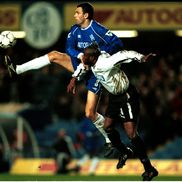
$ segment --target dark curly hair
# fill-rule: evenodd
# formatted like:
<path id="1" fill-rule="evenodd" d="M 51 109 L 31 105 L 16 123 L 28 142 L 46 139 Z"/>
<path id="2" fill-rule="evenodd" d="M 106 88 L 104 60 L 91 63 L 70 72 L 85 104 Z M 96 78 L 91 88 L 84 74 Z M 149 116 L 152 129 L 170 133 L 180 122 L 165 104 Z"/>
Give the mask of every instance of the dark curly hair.
<path id="1" fill-rule="evenodd" d="M 87 54 L 89 54 L 91 56 L 99 56 L 101 53 L 99 47 L 97 43 L 93 42 L 93 43 L 89 45 L 89 46 L 85 48 L 85 52 L 87 49 Z"/>

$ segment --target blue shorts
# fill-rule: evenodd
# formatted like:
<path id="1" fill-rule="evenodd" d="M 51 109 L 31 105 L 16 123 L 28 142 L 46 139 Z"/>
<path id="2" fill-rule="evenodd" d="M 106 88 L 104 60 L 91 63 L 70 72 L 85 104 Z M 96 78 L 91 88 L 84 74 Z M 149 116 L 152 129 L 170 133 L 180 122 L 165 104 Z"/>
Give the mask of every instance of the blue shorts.
<path id="1" fill-rule="evenodd" d="M 85 75 L 84 80 L 85 81 L 87 90 L 88 90 L 96 94 L 99 94 L 101 90 L 101 85 L 99 81 L 98 81 L 94 75 L 91 70 L 89 71 L 87 71 L 89 72 Z M 74 68 L 75 71 L 77 67 L 80 63 L 80 60 L 74 57 L 71 57 L 72 64 Z"/>

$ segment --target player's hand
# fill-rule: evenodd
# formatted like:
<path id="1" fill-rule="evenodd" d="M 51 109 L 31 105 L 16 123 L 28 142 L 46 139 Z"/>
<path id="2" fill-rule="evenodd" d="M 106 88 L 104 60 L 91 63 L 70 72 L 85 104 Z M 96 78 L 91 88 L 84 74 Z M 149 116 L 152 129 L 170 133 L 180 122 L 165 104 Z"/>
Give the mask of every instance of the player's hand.
<path id="1" fill-rule="evenodd" d="M 142 56 L 141 62 L 145 62 L 149 61 L 151 57 L 155 57 L 157 55 L 153 53 L 151 53 L 147 55 L 146 54 L 143 58 Z"/>
<path id="2" fill-rule="evenodd" d="M 72 93 L 75 94 L 76 92 L 76 82 L 77 80 L 74 76 L 70 81 L 70 82 L 67 87 L 67 91 L 68 93 Z"/>
<path id="3" fill-rule="evenodd" d="M 83 59 L 84 61 L 84 55 L 81 55 L 80 58 L 81 62 L 85 68 L 85 70 L 90 70 L 90 67 L 87 65 L 85 65 Z"/>

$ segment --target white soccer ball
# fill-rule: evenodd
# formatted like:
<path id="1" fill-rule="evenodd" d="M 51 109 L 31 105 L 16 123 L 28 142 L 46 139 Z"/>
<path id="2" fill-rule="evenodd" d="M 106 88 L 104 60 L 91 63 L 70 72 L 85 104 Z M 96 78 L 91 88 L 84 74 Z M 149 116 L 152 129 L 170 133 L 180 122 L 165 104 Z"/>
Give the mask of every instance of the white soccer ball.
<path id="1" fill-rule="evenodd" d="M 0 38 L 0 47 L 5 49 L 8 48 L 13 47 L 15 45 L 16 41 L 16 39 L 14 35 L 11 31 L 3 31 L 2 33 L 1 31 Z"/>

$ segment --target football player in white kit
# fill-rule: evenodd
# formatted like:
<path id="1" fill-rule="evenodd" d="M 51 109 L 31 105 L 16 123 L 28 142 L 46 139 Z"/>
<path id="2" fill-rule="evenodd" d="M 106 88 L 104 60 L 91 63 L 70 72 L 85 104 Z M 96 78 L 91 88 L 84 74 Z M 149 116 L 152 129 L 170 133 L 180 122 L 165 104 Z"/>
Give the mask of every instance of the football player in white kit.
<path id="1" fill-rule="evenodd" d="M 145 172 L 142 175 L 144 181 L 150 181 L 154 177 L 158 175 L 158 172 L 152 165 L 149 158 L 148 158 L 144 143 L 137 131 L 137 125 L 139 117 L 140 107 L 139 94 L 134 86 L 130 82 L 126 75 L 121 69 L 121 64 L 128 63 L 132 61 L 145 62 L 151 57 L 156 55 L 151 53 L 145 56 L 144 55 L 134 51 L 125 51 L 127 50 L 120 51 L 115 54 L 111 56 L 107 53 L 101 53 L 101 52 L 96 44 L 92 44 L 85 49 L 83 60 L 84 64 L 89 66 L 94 74 L 98 80 L 109 93 L 109 100 L 105 115 L 104 129 L 107 133 L 109 138 L 114 146 L 120 151 L 119 161 L 116 167 L 117 169 L 122 168 L 129 156 L 129 153 L 125 146 L 122 142 L 120 138 L 119 132 L 115 129 L 114 125 L 115 121 L 120 121 L 123 125 L 124 129 L 132 144 L 134 148 L 134 152 L 140 160 L 144 167 Z M 67 91 L 70 92 L 75 88 L 75 83 L 80 77 L 85 70 L 85 66 L 81 64 L 75 72 L 67 88 Z"/>

